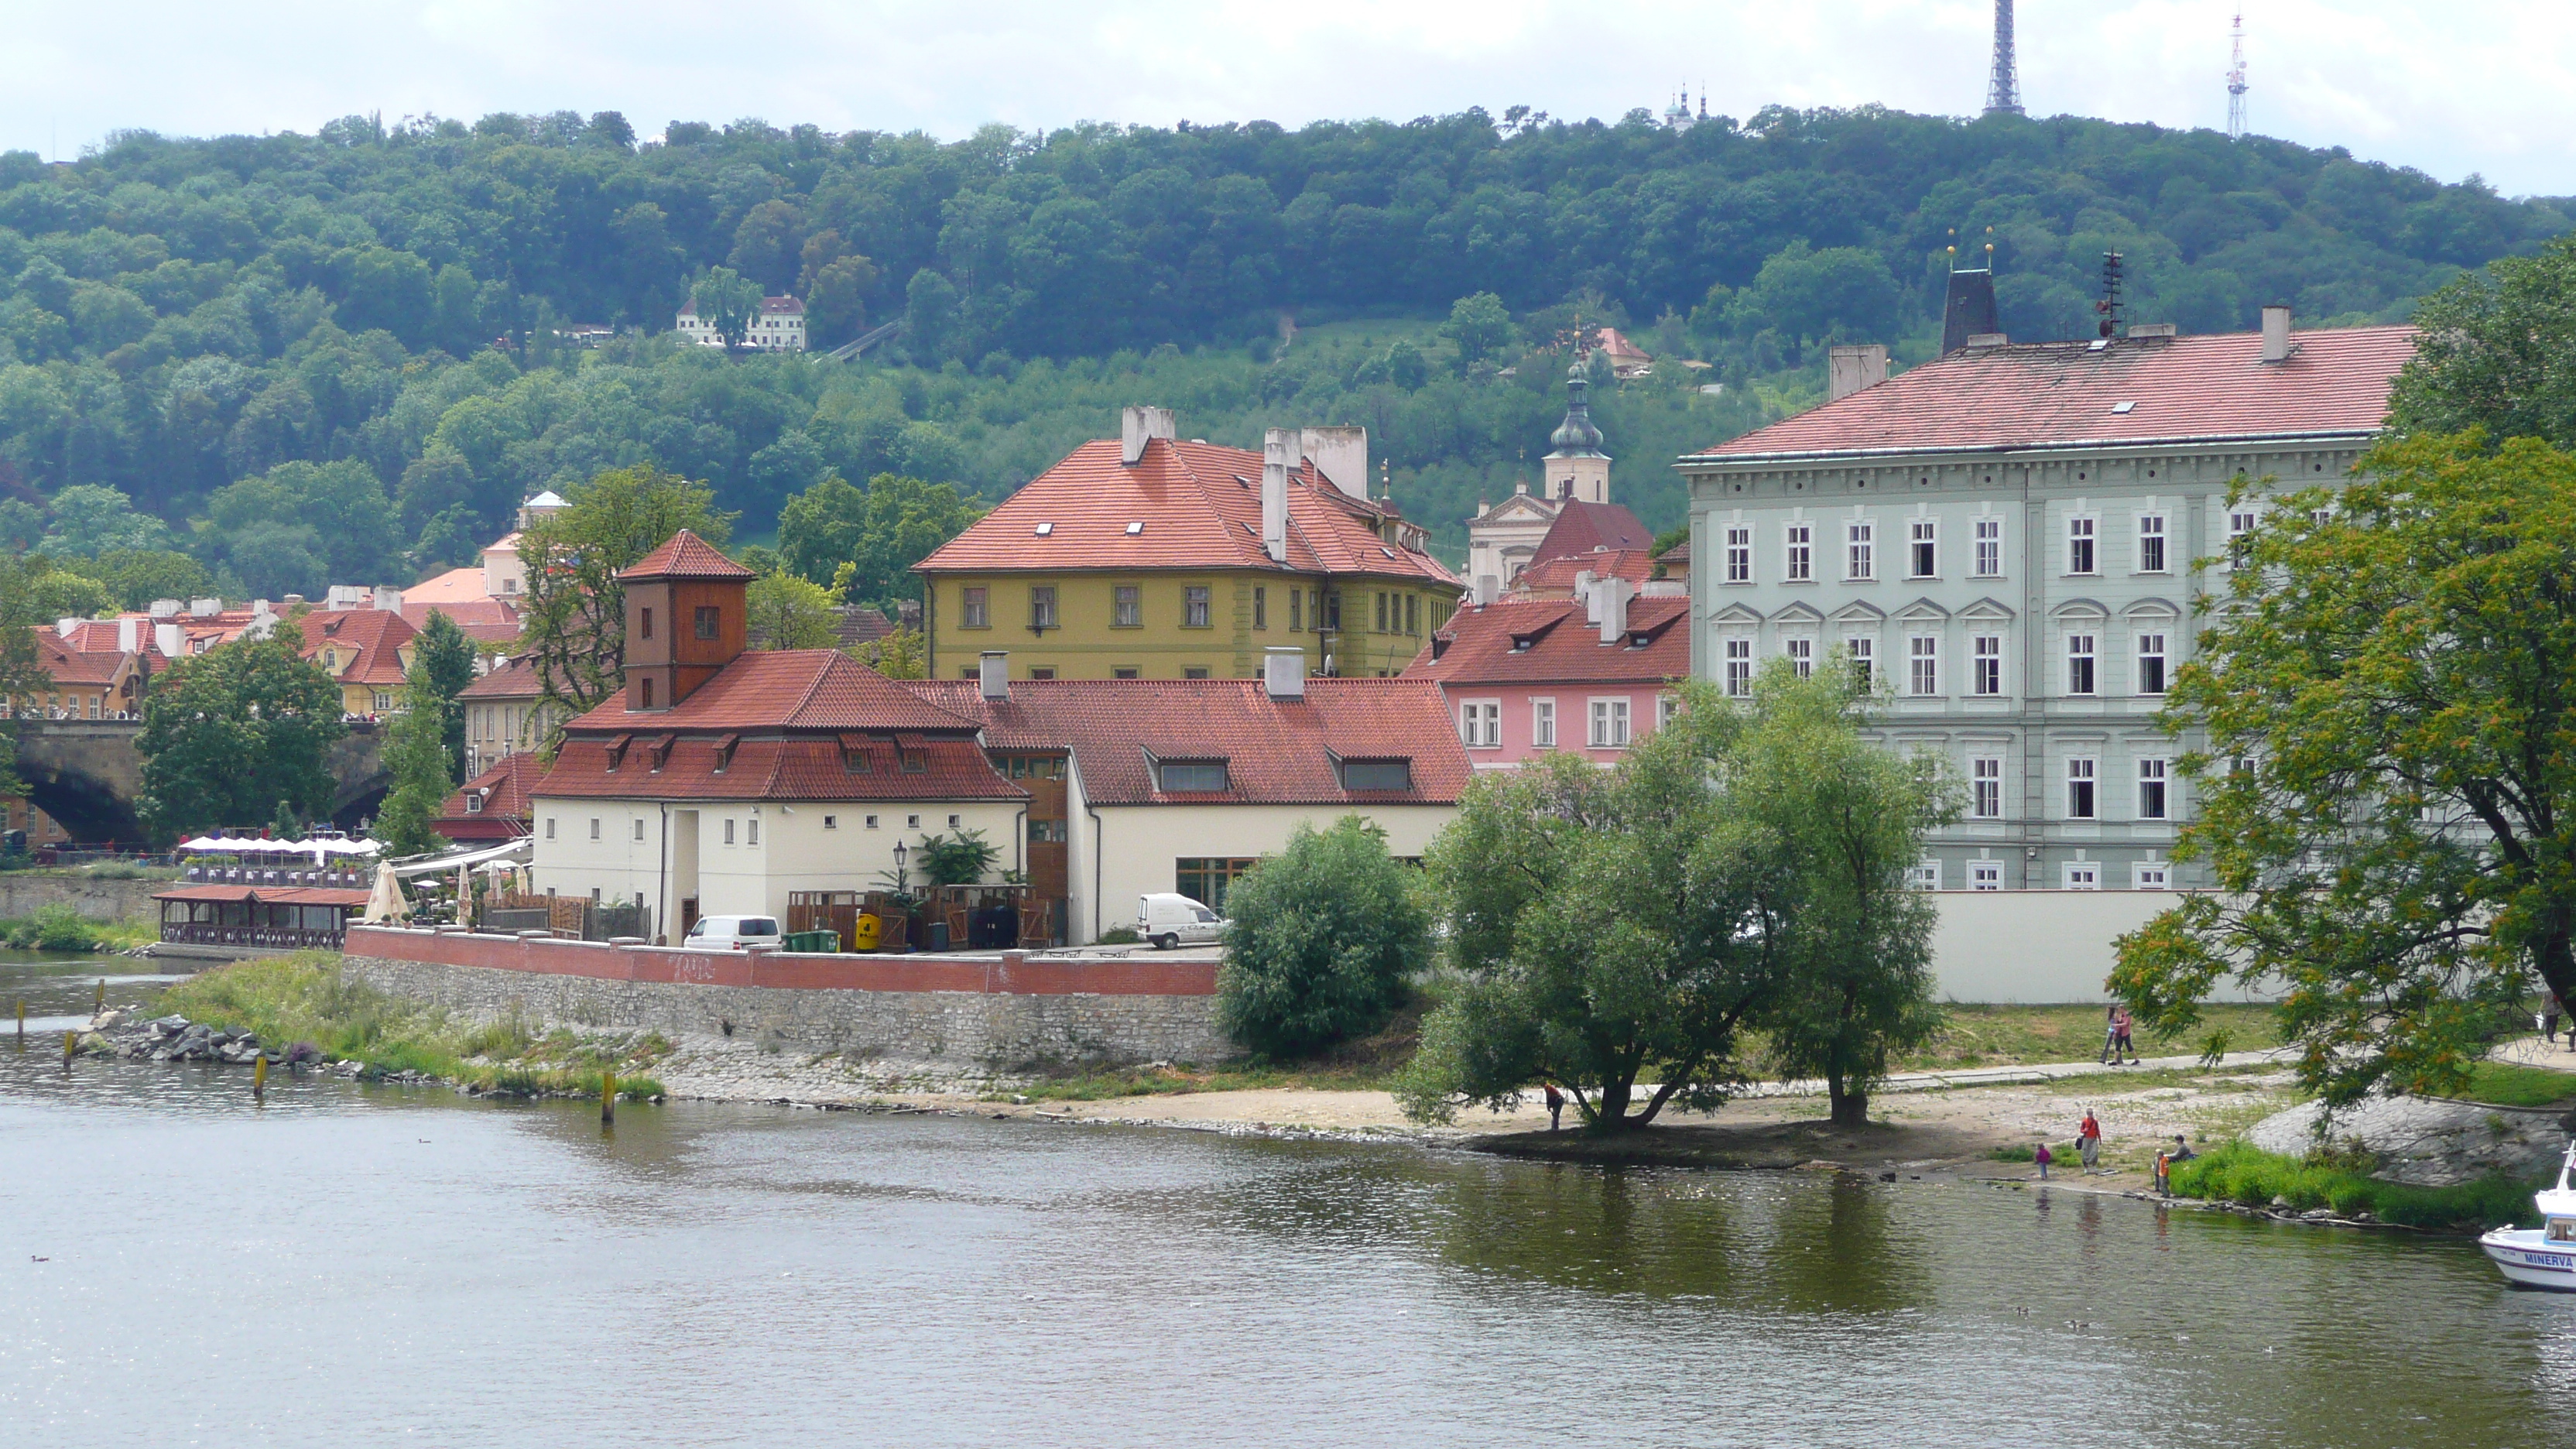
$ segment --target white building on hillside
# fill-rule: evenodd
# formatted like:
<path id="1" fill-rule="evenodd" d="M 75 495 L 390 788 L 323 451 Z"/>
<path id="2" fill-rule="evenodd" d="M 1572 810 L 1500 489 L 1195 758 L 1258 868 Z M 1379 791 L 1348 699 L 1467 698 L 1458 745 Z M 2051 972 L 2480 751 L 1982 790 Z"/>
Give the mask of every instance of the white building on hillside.
<path id="1" fill-rule="evenodd" d="M 805 311 L 803 301 L 793 296 L 764 296 L 757 316 L 753 320 L 742 344 L 749 349 L 774 351 L 806 351 Z M 719 347 L 725 344 L 711 320 L 699 318 L 694 301 L 684 303 L 677 314 L 676 330 L 684 337 L 701 345 Z"/>

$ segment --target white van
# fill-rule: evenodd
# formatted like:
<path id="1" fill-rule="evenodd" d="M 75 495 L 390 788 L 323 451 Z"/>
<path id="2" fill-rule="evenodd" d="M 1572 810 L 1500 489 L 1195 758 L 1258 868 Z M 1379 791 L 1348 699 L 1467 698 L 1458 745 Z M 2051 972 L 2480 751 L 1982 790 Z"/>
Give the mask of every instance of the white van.
<path id="1" fill-rule="evenodd" d="M 782 939 L 777 918 L 762 916 L 731 915 L 715 915 L 700 918 L 690 929 L 684 942 L 685 948 L 708 950 L 736 950 L 751 946 L 779 947 Z"/>
<path id="2" fill-rule="evenodd" d="M 1228 921 L 1200 901 L 1175 893 L 1149 893 L 1141 896 L 1137 931 L 1140 937 L 1160 949 L 1171 949 L 1182 943 L 1205 944 L 1220 941 Z"/>

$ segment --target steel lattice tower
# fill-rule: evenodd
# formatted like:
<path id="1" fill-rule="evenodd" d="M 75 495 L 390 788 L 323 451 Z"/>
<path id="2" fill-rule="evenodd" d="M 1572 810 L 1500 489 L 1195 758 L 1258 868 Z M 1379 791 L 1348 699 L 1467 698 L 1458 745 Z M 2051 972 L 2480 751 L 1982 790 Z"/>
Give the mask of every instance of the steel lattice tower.
<path id="1" fill-rule="evenodd" d="M 2017 78 L 2014 30 L 2014 0 L 1995 0 L 1993 56 L 1985 114 L 2023 114 Z"/>
<path id="2" fill-rule="evenodd" d="M 2229 96 L 2227 133 L 2231 140 L 2241 138 L 2246 132 L 2247 127 L 2245 98 L 2248 88 L 2243 42 L 2244 32 L 2241 11 L 2232 20 L 2232 50 L 2231 65 L 2226 77 Z"/>

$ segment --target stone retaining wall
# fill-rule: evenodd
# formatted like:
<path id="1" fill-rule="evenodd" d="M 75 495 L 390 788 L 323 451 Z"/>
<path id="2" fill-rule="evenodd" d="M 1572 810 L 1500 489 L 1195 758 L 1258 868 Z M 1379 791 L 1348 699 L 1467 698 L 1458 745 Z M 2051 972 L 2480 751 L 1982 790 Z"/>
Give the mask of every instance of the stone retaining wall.
<path id="1" fill-rule="evenodd" d="M 24 871 L 0 872 L 0 919 L 21 919 L 32 916 L 40 907 L 68 903 L 89 919 L 103 921 L 141 920 L 158 922 L 158 908 L 151 895 L 172 885 L 171 881 L 142 879 L 98 879 Z"/>
<path id="2" fill-rule="evenodd" d="M 506 1016 L 595 1028 L 723 1035 L 796 1051 L 996 1073 L 1024 1072 L 1056 1064 L 1124 1065 L 1149 1061 L 1212 1062 L 1241 1054 L 1214 1026 L 1214 963 L 1206 961 L 1029 961 L 1019 956 L 912 958 L 702 952 L 381 928 L 352 928 L 344 956 L 344 971 L 385 991 L 483 1019 Z"/>

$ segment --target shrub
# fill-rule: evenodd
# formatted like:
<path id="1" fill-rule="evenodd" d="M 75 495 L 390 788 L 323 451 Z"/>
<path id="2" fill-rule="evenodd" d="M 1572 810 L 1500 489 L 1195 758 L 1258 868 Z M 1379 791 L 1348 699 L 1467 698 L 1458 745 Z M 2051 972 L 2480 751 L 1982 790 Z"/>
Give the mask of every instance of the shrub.
<path id="1" fill-rule="evenodd" d="M 942 886 L 978 883 L 998 858 L 998 849 L 978 830 L 962 829 L 953 837 L 942 835 L 927 836 L 914 854 L 918 867 L 932 885 Z"/>
<path id="2" fill-rule="evenodd" d="M 2352 1164 L 2366 1159 L 2348 1147 L 2325 1149 L 2300 1159 L 2264 1152 L 2242 1142 L 2231 1142 L 2174 1166 L 2170 1182 L 2176 1195 L 2264 1208 L 2278 1198 L 2300 1212 L 2324 1207 L 2346 1217 L 2366 1211 L 2387 1222 L 2424 1228 L 2505 1226 L 2529 1214 L 2533 1184 L 2498 1175 L 2451 1187 L 2431 1188 L 2384 1182 L 2353 1169 Z"/>
<path id="3" fill-rule="evenodd" d="M 14 948 L 56 951 L 91 951 L 96 949 L 103 938 L 99 925 L 83 916 L 69 904 L 58 903 L 41 907 L 29 918 L 8 924 L 7 943 Z"/>
<path id="4" fill-rule="evenodd" d="M 1275 1058 L 1303 1056 L 1379 1028 L 1402 1000 L 1408 978 L 1426 966 L 1430 952 L 1429 921 L 1407 869 L 1387 853 L 1381 831 L 1354 814 L 1321 833 L 1301 823 L 1281 855 L 1267 859 L 1233 884 L 1227 895 L 1226 955 L 1217 977 L 1220 1027 L 1253 1051 Z"/>
<path id="5" fill-rule="evenodd" d="M 1118 926 L 1100 933 L 1096 938 L 1096 944 L 1109 945 L 1137 944 L 1141 939 L 1137 931 L 1132 927 Z"/>

